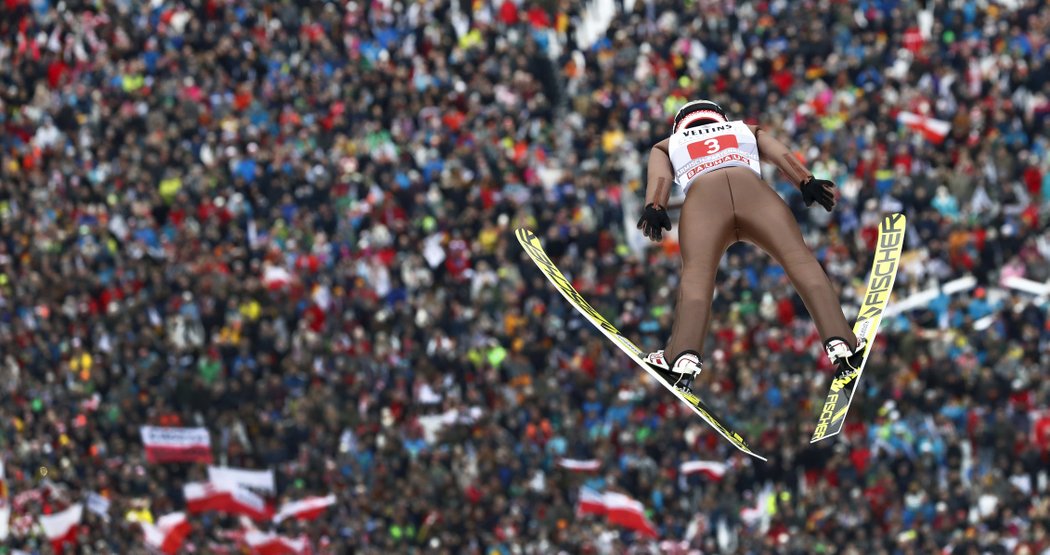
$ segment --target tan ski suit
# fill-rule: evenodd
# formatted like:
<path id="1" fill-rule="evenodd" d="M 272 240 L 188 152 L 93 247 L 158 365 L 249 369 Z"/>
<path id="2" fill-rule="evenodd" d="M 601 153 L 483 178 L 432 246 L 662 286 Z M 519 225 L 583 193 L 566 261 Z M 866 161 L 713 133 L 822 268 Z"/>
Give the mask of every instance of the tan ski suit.
<path id="1" fill-rule="evenodd" d="M 730 245 L 739 241 L 751 242 L 772 256 L 785 270 L 791 282 L 802 298 L 824 341 L 838 336 L 855 348 L 857 340 L 845 318 L 835 291 L 823 269 L 803 240 L 799 226 L 782 198 L 752 170 L 745 167 L 729 167 L 712 171 L 695 178 L 688 190 L 679 218 L 679 238 L 682 260 L 682 271 L 672 331 L 663 356 L 671 364 L 684 351 L 694 351 L 703 356 L 703 344 L 709 328 L 716 273 L 721 258 Z M 674 179 L 674 171 L 668 153 L 669 139 L 665 139 L 653 147 L 649 158 L 646 203 L 666 207 Z M 761 160 L 776 165 L 794 184 L 799 185 L 812 175 L 784 144 L 757 126 L 748 126 L 756 137 Z"/>

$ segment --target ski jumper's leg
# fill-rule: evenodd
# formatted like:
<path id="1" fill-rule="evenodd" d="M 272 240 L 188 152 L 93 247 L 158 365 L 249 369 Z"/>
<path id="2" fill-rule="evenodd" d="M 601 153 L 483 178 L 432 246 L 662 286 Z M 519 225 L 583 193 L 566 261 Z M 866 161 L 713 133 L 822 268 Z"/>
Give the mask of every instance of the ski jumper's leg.
<path id="1" fill-rule="evenodd" d="M 731 168 L 722 171 L 730 178 L 741 239 L 751 242 L 772 256 L 785 270 L 794 287 L 802 298 L 824 341 L 839 336 L 852 346 L 856 346 L 856 338 L 845 318 L 836 292 L 823 269 L 805 242 L 797 222 L 788 207 L 778 194 L 753 172 L 744 168 Z"/>
<path id="2" fill-rule="evenodd" d="M 720 172 L 714 172 L 697 179 L 689 189 L 680 213 L 679 224 L 679 238 L 682 261 L 682 269 L 671 336 L 665 348 L 665 359 L 672 364 L 680 353 L 691 350 L 703 355 L 703 344 L 708 330 L 716 275 L 720 259 L 729 245 L 738 240 L 728 180 Z"/>

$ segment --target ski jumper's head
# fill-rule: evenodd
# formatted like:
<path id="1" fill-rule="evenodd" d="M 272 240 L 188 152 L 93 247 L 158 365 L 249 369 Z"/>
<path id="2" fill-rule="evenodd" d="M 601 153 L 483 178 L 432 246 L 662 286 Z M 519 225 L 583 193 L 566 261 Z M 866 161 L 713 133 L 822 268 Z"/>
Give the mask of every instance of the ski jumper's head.
<path id="1" fill-rule="evenodd" d="M 675 115 L 672 133 L 676 133 L 684 129 L 710 123 L 724 122 L 728 121 L 724 110 L 715 102 L 708 100 L 696 100 L 688 103 L 681 107 Z"/>

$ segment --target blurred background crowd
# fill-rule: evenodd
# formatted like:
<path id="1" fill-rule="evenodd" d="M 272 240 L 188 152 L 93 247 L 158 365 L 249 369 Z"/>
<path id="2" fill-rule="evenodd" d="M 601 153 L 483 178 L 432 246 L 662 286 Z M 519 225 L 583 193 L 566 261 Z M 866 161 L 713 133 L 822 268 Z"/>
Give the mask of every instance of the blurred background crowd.
<path id="1" fill-rule="evenodd" d="M 345 2 L 4 0 L 0 8 L 0 448 L 10 497 L 43 487 L 44 494 L 15 505 L 4 550 L 51 553 L 35 519 L 95 491 L 113 502 L 108 520 L 88 511 L 76 537 L 80 553 L 145 553 L 138 521 L 183 509 L 182 484 L 203 478 L 203 464 L 148 464 L 139 435 L 140 425 L 208 427 L 220 463 L 277 470 L 278 500 L 335 493 L 339 503 L 315 522 L 285 522 L 273 530 L 308 539 L 317 553 L 579 553 L 1050 553 L 1050 395 L 1046 291 L 1010 287 L 1010 278 L 1043 285 L 1050 277 L 1050 144 L 1050 11 L 1038 0 L 673 0 L 576 2 L 569 0 L 353 0 Z M 650 145 L 666 136 L 676 108 L 692 98 L 713 98 L 736 118 L 760 124 L 795 149 L 816 175 L 839 184 L 839 206 L 831 213 L 805 208 L 798 192 L 769 166 L 765 176 L 794 210 L 813 249 L 854 313 L 870 264 L 875 225 L 885 212 L 904 211 L 910 222 L 896 300 L 932 290 L 929 300 L 887 318 L 842 436 L 812 447 L 808 441 L 831 374 L 814 327 L 782 271 L 753 246 L 735 245 L 721 264 L 713 327 L 697 391 L 740 429 L 769 464 L 742 457 L 580 319 L 523 255 L 512 229 L 529 226 L 580 292 L 643 348 L 659 348 L 669 333 L 679 263 L 674 236 L 649 245 L 634 228 L 645 185 L 642 171 Z M 656 541 L 573 511 L 583 486 L 625 493 L 643 503 L 660 536 Z M 221 551 L 238 520 L 212 513 L 195 517 L 186 550 Z M 904 111 L 951 124 L 944 136 L 927 136 L 897 122 Z M 728 463 L 723 479 L 679 474 L 679 463 L 699 459 Z M 561 458 L 598 460 L 598 471 L 578 473 L 556 465 Z M 941 285 L 972 276 L 972 287 L 951 295 Z"/>

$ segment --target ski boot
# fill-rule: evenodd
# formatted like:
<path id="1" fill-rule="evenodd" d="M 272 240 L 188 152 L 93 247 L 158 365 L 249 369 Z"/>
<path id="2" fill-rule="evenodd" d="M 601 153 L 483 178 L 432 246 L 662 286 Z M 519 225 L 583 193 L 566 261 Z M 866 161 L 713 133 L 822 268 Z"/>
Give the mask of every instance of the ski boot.
<path id="1" fill-rule="evenodd" d="M 826 352 L 831 362 L 839 367 L 839 374 L 845 375 L 859 371 L 864 360 L 866 341 L 862 338 L 858 338 L 858 343 L 856 349 L 851 349 L 845 339 L 834 337 L 828 340 L 825 345 Z"/>
<path id="2" fill-rule="evenodd" d="M 663 372 L 667 372 L 669 368 L 668 364 L 664 356 L 664 350 L 659 350 L 648 354 L 643 360 L 653 369 Z"/>
<path id="3" fill-rule="evenodd" d="M 647 355 L 644 360 L 651 367 L 659 371 L 671 385 L 687 392 L 691 392 L 690 386 L 693 379 L 701 372 L 702 368 L 699 354 L 694 351 L 685 351 L 679 354 L 673 364 L 668 365 L 663 349 Z"/>

